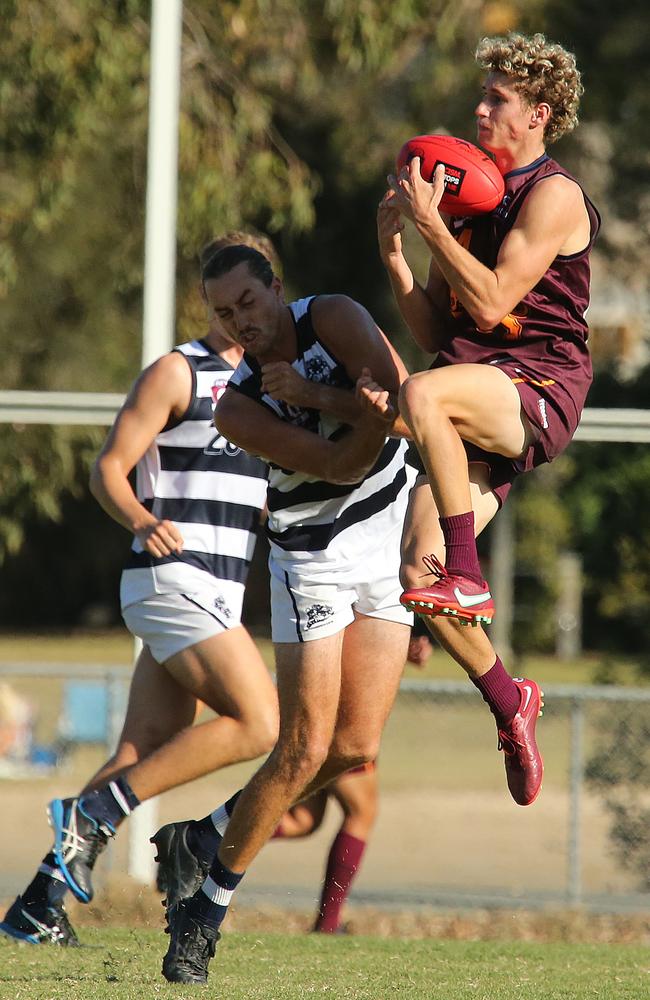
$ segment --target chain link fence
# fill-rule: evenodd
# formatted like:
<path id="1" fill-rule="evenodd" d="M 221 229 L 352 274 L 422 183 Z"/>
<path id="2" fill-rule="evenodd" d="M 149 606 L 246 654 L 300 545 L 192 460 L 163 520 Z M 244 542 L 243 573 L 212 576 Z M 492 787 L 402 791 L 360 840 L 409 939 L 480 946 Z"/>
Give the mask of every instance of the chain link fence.
<path id="1" fill-rule="evenodd" d="M 545 708 L 537 733 L 545 761 L 544 788 L 534 806 L 521 809 L 510 799 L 492 717 L 472 684 L 459 681 L 404 680 L 386 731 L 378 764 L 381 792 L 380 816 L 351 898 L 358 904 L 400 908 L 423 906 L 536 908 L 557 905 L 607 912 L 629 912 L 647 909 L 650 883 L 649 793 L 650 689 L 607 686 L 545 686 Z M 131 668 L 116 665 L 0 664 L 0 678 L 36 709 L 31 752 L 22 760 L 3 759 L 0 780 L 5 809 L 0 812 L 0 840 L 5 866 L 0 872 L 0 895 L 7 896 L 25 886 L 50 843 L 43 808 L 50 797 L 75 793 L 112 750 L 120 733 Z M 312 904 L 318 889 L 324 858 L 337 818 L 335 813 L 310 842 L 272 843 L 263 851 L 243 889 L 242 899 L 294 906 Z M 256 763 L 229 768 L 160 797 L 158 822 L 203 815 L 244 783 Z M 99 881 L 127 872 L 128 836 L 121 835 L 98 869 Z M 140 839 L 155 831 L 137 830 Z M 16 840 L 16 820 L 22 833 Z"/>

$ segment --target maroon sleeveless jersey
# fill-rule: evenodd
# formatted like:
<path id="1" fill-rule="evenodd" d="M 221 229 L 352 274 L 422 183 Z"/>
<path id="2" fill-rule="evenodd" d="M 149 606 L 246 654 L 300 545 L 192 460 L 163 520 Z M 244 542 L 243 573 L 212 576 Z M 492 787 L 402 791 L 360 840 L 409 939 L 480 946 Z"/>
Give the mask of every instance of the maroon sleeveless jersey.
<path id="1" fill-rule="evenodd" d="M 480 330 L 451 290 L 449 316 L 445 326 L 443 345 L 434 367 L 466 362 L 481 363 L 517 362 L 540 383 L 552 384 L 555 390 L 548 393 L 550 404 L 575 409 L 574 417 L 579 418 L 592 377 L 591 363 L 587 346 L 588 329 L 585 316 L 589 301 L 590 266 L 589 255 L 600 226 L 600 217 L 595 207 L 583 192 L 591 229 L 589 243 L 583 251 L 567 256 L 558 255 L 536 285 L 493 331 Z M 576 180 L 555 161 L 545 154 L 528 166 L 514 170 L 504 176 L 505 194 L 499 206 L 489 215 L 452 219 L 451 230 L 456 239 L 491 270 L 495 267 L 501 244 L 515 223 L 524 200 L 534 185 L 543 179 L 557 174 Z"/>

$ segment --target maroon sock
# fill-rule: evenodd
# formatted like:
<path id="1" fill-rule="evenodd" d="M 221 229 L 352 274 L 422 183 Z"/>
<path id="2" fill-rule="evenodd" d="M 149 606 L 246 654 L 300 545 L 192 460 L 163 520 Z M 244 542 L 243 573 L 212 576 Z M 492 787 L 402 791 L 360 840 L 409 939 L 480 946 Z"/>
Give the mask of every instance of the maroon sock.
<path id="1" fill-rule="evenodd" d="M 445 566 L 448 573 L 462 575 L 480 583 L 483 579 L 478 559 L 475 536 L 475 528 L 474 513 L 472 511 L 462 514 L 439 518 L 445 542 Z"/>
<path id="2" fill-rule="evenodd" d="M 360 864 L 367 843 L 340 830 L 333 842 L 328 859 L 319 909 L 319 915 L 313 930 L 326 933 L 333 933 L 338 928 L 341 909 Z"/>
<path id="3" fill-rule="evenodd" d="M 521 699 L 521 692 L 505 669 L 499 657 L 497 657 L 494 665 L 484 674 L 477 678 L 470 678 L 479 690 L 495 717 L 498 727 L 510 721 L 518 711 Z"/>

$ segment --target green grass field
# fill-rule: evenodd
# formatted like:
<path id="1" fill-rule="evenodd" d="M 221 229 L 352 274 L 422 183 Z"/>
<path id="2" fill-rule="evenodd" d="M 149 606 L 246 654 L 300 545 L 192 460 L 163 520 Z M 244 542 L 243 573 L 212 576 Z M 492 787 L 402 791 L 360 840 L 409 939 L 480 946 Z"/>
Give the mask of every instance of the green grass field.
<path id="1" fill-rule="evenodd" d="M 415 915 L 386 929 L 384 910 L 350 907 L 352 935 L 322 940 L 302 933 L 313 915 L 307 902 L 300 929 L 290 908 L 274 923 L 264 919 L 240 923 L 232 913 L 208 992 L 198 989 L 198 995 L 222 998 L 373 998 L 405 997 L 546 1000 L 550 998 L 650 998 L 650 952 L 632 942 L 648 942 L 647 924 L 630 930 L 613 920 L 605 937 L 593 926 L 580 938 L 562 931 L 563 914 L 485 911 L 484 917 L 462 917 L 463 935 Z M 381 812 L 358 886 L 373 893 L 401 890 L 424 892 L 428 887 L 486 889 L 504 887 L 513 892 L 561 890 L 565 880 L 566 794 L 569 753 L 569 716 L 565 706 L 549 701 L 539 733 L 546 760 L 545 791 L 533 812 L 514 810 L 504 789 L 503 766 L 496 753 L 493 727 L 482 719 L 480 699 L 426 701 L 419 695 L 402 695 L 390 717 L 380 757 Z M 114 903 L 122 898 L 109 879 L 125 870 L 127 840 L 122 837 L 102 882 L 98 914 L 87 925 L 88 912 L 70 914 L 87 948 L 70 951 L 21 946 L 0 938 L 0 1000 L 104 1000 L 148 1000 L 157 996 L 196 997 L 197 988 L 171 987 L 160 977 L 160 962 L 167 943 L 153 917 L 142 925 L 135 906 L 123 913 Z M 42 810 L 47 798 L 79 786 L 104 758 L 105 747 L 83 746 L 71 754 L 60 774 L 0 783 L 6 819 L 0 818 L 0 843 L 11 844 L 3 905 L 8 905 L 46 849 L 48 833 Z M 0 661 L 130 664 L 134 647 L 127 635 L 119 633 L 49 637 L 0 636 Z M 317 890 L 330 835 L 321 830 L 322 836 L 288 849 L 275 843 L 260 859 L 255 882 L 282 899 L 289 888 Z M 586 796 L 581 870 L 585 892 L 615 893 L 637 888 L 611 857 L 605 819 Z M 246 780 L 254 764 L 230 767 L 215 792 L 213 776 L 167 794 L 161 802 L 161 823 L 187 815 L 201 815 Z M 60 711 L 61 680 L 28 677 L 11 680 L 38 708 L 39 729 L 47 741 Z M 568 666 L 542 656 L 525 670 L 545 683 L 594 683 L 598 662 L 588 657 Z M 428 661 L 423 676 L 462 679 L 462 675 L 441 652 Z M 617 665 L 617 683 L 638 683 L 632 663 Z M 588 750 L 598 729 L 598 713 L 586 715 L 585 743 Z M 407 845 L 399 833 L 404 815 L 412 817 Z M 269 642 L 259 642 L 267 663 L 273 657 Z M 462 753 L 457 752 L 458 734 L 470 734 Z M 16 843 L 16 815 L 23 834 Z M 479 850 L 472 831 L 479 824 Z M 555 931 L 544 941 L 547 922 Z M 159 919 L 159 899 L 153 905 Z"/>
<path id="2" fill-rule="evenodd" d="M 19 945 L 4 939 L 0 943 L 0 997 L 16 1000 L 139 1000 L 162 996 L 185 998 L 207 995 L 230 1000 L 303 1000 L 307 997 L 324 997 L 328 1000 L 392 1000 L 395 996 L 414 1000 L 585 1000 L 596 997 L 605 1000 L 640 1000 L 650 996 L 650 957 L 646 949 L 633 946 L 472 942 L 381 939 L 369 937 L 335 937 L 226 934 L 212 963 L 208 989 L 198 986 L 170 986 L 161 978 L 160 965 L 166 942 L 162 935 L 148 930 L 97 930 L 84 933 L 89 945 L 81 949 L 59 950 L 53 947 Z"/>

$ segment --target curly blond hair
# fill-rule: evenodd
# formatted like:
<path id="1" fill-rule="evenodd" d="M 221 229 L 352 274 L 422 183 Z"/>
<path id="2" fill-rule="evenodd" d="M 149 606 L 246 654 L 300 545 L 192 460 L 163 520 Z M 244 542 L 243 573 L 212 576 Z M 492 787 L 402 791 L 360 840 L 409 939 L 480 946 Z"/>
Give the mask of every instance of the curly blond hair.
<path id="1" fill-rule="evenodd" d="M 551 143 L 573 129 L 578 123 L 577 113 L 580 97 L 584 91 L 574 55 L 558 44 L 548 42 L 543 34 L 537 33 L 528 37 L 515 32 L 505 37 L 483 38 L 478 44 L 475 55 L 476 61 L 485 71 L 499 73 L 508 77 L 519 96 L 531 106 L 541 102 L 547 103 L 551 109 L 551 115 L 544 134 L 545 141 Z"/>

